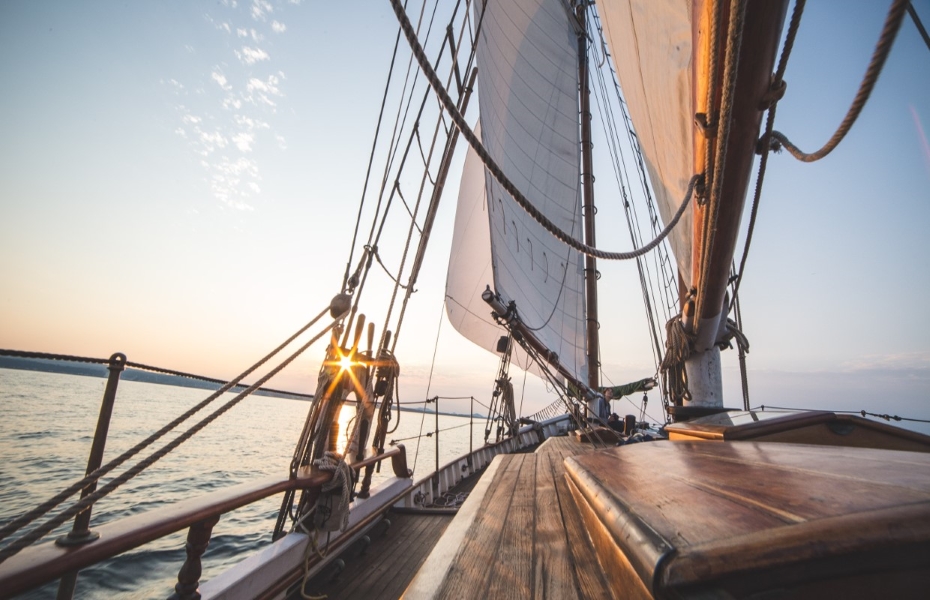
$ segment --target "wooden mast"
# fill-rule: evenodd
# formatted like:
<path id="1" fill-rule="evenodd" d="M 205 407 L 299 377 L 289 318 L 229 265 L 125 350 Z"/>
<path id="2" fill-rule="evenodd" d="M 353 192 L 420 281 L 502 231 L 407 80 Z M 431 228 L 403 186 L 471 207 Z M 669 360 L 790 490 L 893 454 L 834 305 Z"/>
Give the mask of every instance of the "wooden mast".
<path id="1" fill-rule="evenodd" d="M 697 297 L 683 307 L 686 326 L 696 336 L 691 357 L 686 364 L 692 404 L 711 407 L 723 407 L 719 351 L 715 346 L 726 319 L 725 297 L 727 285 L 762 119 L 765 108 L 763 100 L 769 90 L 788 0 L 746 0 L 741 44 L 737 55 L 738 63 L 728 138 L 722 146 L 717 136 L 725 134 L 720 109 L 724 91 L 729 24 L 732 17 L 726 0 L 695 0 L 692 19 L 693 61 L 692 95 L 694 115 L 706 115 L 707 128 L 694 126 L 694 172 L 712 174 L 717 170 L 718 181 L 709 181 L 705 189 L 706 202 L 693 205 L 692 281 Z M 711 164 L 706 164 L 706 146 L 709 142 L 712 149 L 724 147 L 722 172 L 716 164 L 722 159 L 713 151 L 709 153 Z M 717 7 L 721 13 L 716 42 L 713 47 L 710 32 Z M 712 106 L 707 106 L 708 89 L 713 89 Z M 710 64 L 715 57 L 718 66 L 712 75 Z M 714 188 L 719 188 L 718 198 L 711 198 Z M 717 207 L 715 219 L 712 210 L 715 202 Z"/>
<path id="2" fill-rule="evenodd" d="M 581 126 L 582 190 L 585 244 L 596 248 L 595 229 L 595 213 L 593 179 L 590 99 L 586 28 L 586 0 L 577 3 L 576 12 L 581 32 L 578 38 L 579 70 L 579 91 Z M 586 254 L 585 261 L 586 321 L 587 337 L 586 353 L 588 368 L 588 386 L 595 391 L 599 386 L 599 331 L 597 297 L 597 279 L 596 258 Z"/>

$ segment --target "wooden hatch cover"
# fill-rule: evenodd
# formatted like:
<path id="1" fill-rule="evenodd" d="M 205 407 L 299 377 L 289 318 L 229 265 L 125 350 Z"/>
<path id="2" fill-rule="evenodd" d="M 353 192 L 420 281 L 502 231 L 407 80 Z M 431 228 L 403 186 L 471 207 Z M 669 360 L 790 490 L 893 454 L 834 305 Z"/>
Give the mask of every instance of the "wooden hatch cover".
<path id="1" fill-rule="evenodd" d="M 566 473 L 606 572 L 612 576 L 616 596 L 759 598 L 804 597 L 924 597 L 930 587 L 930 454 L 915 452 L 745 441 L 712 443 L 660 441 L 627 446 L 565 459 Z"/>
<path id="2" fill-rule="evenodd" d="M 666 429 L 671 440 L 699 440 L 722 441 L 751 440 L 885 449 L 930 452 L 930 436 L 853 415 L 839 414 L 827 411 L 753 410 L 749 411 L 731 411 L 668 425 Z"/>

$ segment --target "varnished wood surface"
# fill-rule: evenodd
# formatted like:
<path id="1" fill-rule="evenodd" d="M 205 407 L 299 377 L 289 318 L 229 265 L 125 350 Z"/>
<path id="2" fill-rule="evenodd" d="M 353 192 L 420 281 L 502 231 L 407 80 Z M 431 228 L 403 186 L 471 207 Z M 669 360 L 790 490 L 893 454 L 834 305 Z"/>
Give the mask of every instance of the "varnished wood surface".
<path id="1" fill-rule="evenodd" d="M 563 460 L 566 456 L 592 452 L 595 448 L 590 444 L 581 444 L 569 436 L 549 438 L 533 454 L 509 455 L 496 458 L 497 466 L 489 475 L 493 478 L 480 500 L 480 505 L 448 570 L 433 591 L 418 591 L 423 597 L 456 598 L 608 598 L 612 596 L 579 511 L 573 500 L 564 475 Z"/>
<path id="2" fill-rule="evenodd" d="M 215 491 L 200 497 L 186 500 L 91 528 L 101 535 L 96 541 L 77 547 L 62 547 L 50 542 L 27 548 L 0 564 L 0 597 L 11 596 L 56 578 L 70 571 L 77 570 L 210 518 L 217 517 L 232 510 L 289 489 L 317 489 L 332 478 L 331 472 L 314 472 L 306 477 L 291 480 L 272 477 Z"/>
<path id="3" fill-rule="evenodd" d="M 715 441 L 754 440 L 885 449 L 930 452 L 930 436 L 852 415 L 840 415 L 825 411 L 742 411 L 724 413 L 684 422 L 671 424 L 666 427 L 671 440 L 701 439 Z"/>
<path id="4" fill-rule="evenodd" d="M 924 453 L 757 442 L 654 442 L 616 448 L 569 459 L 566 466 L 571 478 L 648 586 L 655 585 L 654 593 L 672 589 L 694 589 L 714 581 L 738 596 L 767 584 L 804 586 L 825 579 L 856 575 L 872 570 L 877 573 L 911 568 L 916 575 L 930 568 L 930 456 Z"/>
<path id="5" fill-rule="evenodd" d="M 17 594 L 59 577 L 65 573 L 83 568 L 206 520 L 218 517 L 235 509 L 287 490 L 307 490 L 318 492 L 321 486 L 332 478 L 332 473 L 307 469 L 300 472 L 295 479 L 271 477 L 219 490 L 97 526 L 91 528 L 100 535 L 99 539 L 81 546 L 63 547 L 51 542 L 28 547 L 0 564 L 0 599 Z M 390 459 L 396 473 L 409 477 L 404 446 L 399 445 L 381 454 L 370 456 L 350 466 L 357 468 Z M 221 520 L 217 531 L 223 530 Z"/>

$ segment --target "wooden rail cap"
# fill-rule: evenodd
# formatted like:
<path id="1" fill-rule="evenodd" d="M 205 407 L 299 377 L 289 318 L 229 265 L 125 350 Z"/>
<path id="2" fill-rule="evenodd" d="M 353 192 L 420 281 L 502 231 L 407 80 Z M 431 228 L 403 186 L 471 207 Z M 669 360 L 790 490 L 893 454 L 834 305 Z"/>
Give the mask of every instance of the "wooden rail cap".
<path id="1" fill-rule="evenodd" d="M 63 547 L 50 542 L 24 549 L 0 564 L 0 598 L 10 597 L 57 578 L 69 572 L 81 569 L 170 534 L 281 492 L 300 489 L 318 489 L 332 478 L 332 473 L 309 470 L 292 479 L 271 477 L 230 487 L 95 527 L 100 536 L 96 541 L 75 547 Z M 410 478 L 404 447 L 399 445 L 379 455 L 372 455 L 350 466 L 356 469 L 390 458 L 395 474 L 401 478 Z"/>

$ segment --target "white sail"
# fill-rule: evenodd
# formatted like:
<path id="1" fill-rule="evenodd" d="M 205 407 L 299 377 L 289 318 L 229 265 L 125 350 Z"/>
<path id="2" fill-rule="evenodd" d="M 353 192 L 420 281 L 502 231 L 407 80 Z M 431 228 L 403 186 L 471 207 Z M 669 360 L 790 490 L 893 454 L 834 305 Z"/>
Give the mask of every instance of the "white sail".
<path id="1" fill-rule="evenodd" d="M 560 0 L 525 0 L 487 4 L 478 41 L 478 84 L 482 142 L 496 162 L 523 193 L 558 226 L 579 240 L 582 236 L 580 184 L 580 160 L 577 38 L 566 5 Z M 559 358 L 560 363 L 582 381 L 587 378 L 582 256 L 558 241 L 527 215 L 486 171 L 481 187 L 472 179 L 482 171 L 472 158 L 466 162 L 447 287 L 447 311 L 457 329 L 477 344 L 493 351 L 498 335 L 473 333 L 486 328 L 479 323 L 467 323 L 475 318 L 490 321 L 488 307 L 476 311 L 484 287 L 489 284 L 506 303 L 513 301 L 524 324 Z M 471 243 L 481 244 L 471 223 L 476 221 L 475 197 L 484 202 L 482 209 L 487 232 L 483 244 L 490 242 L 490 258 Z"/>
<path id="2" fill-rule="evenodd" d="M 597 0 L 597 7 L 622 88 L 643 154 L 661 216 L 666 223 L 681 205 L 693 170 L 693 148 L 692 143 L 693 111 L 691 99 L 692 85 L 692 3 L 688 0 Z M 692 213 L 690 205 L 669 238 L 681 274 L 686 285 L 690 287 L 691 265 Z"/>

